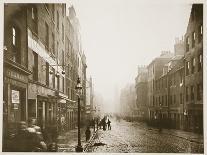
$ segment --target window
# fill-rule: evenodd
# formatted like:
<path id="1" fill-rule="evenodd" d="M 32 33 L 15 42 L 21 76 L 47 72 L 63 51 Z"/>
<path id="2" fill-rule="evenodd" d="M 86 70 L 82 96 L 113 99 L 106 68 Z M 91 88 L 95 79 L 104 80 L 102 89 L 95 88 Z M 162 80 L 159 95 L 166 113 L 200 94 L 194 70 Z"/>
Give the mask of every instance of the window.
<path id="1" fill-rule="evenodd" d="M 198 71 L 200 71 L 202 67 L 202 55 L 201 53 L 198 57 Z"/>
<path id="2" fill-rule="evenodd" d="M 64 82 L 65 84 L 64 78 L 63 76 L 62 81 L 62 92 L 64 92 L 64 84 L 65 86 Z"/>
<path id="3" fill-rule="evenodd" d="M 53 74 L 52 78 L 53 88 L 55 88 L 55 70 L 56 69 L 52 68 L 52 74 Z"/>
<path id="4" fill-rule="evenodd" d="M 38 81 L 38 54 L 33 51 L 33 61 L 34 59 L 33 66 L 33 79 L 34 81 Z"/>
<path id="5" fill-rule="evenodd" d="M 201 24 L 198 28 L 198 42 L 201 42 L 202 41 L 203 33 L 203 26 Z"/>
<path id="6" fill-rule="evenodd" d="M 65 8 L 64 10 L 65 5 L 63 3 L 62 6 L 62 14 L 64 18 Z"/>
<path id="7" fill-rule="evenodd" d="M 50 63 L 46 62 L 46 85 L 49 86 L 49 64 Z"/>
<path id="8" fill-rule="evenodd" d="M 59 12 L 57 10 L 57 28 L 59 31 Z"/>
<path id="9" fill-rule="evenodd" d="M 16 46 L 16 36 L 17 38 L 16 34 L 16 30 L 13 26 L 12 29 L 12 34 L 13 34 L 12 38 L 13 46 Z"/>
<path id="10" fill-rule="evenodd" d="M 19 63 L 20 65 L 21 61 L 21 50 L 20 52 L 21 45 L 21 41 L 20 32 L 18 28 L 14 26 L 13 26 L 11 30 L 12 30 L 12 59 L 13 61 Z"/>
<path id="11" fill-rule="evenodd" d="M 191 100 L 194 100 L 194 86 L 191 86 Z"/>
<path id="12" fill-rule="evenodd" d="M 55 6 L 56 5 L 52 4 L 52 15 L 54 21 L 54 18 Z"/>
<path id="13" fill-rule="evenodd" d="M 62 23 L 62 40 L 64 43 L 64 25 Z"/>
<path id="14" fill-rule="evenodd" d="M 64 51 L 62 51 L 62 66 L 64 70 L 65 61 L 64 60 L 65 58 Z"/>
<path id="15" fill-rule="evenodd" d="M 189 70 L 190 66 L 189 62 L 190 61 L 186 62 L 186 75 L 189 75 Z"/>
<path id="16" fill-rule="evenodd" d="M 192 34 L 192 48 L 195 47 L 195 40 L 196 36 L 194 31 Z"/>
<path id="17" fill-rule="evenodd" d="M 186 40 L 186 52 L 190 51 L 189 50 L 189 37 L 187 35 Z"/>
<path id="18" fill-rule="evenodd" d="M 174 104 L 176 104 L 176 95 L 174 93 Z"/>
<path id="19" fill-rule="evenodd" d="M 189 89 L 186 85 L 186 101 L 188 101 L 189 95 L 189 90 L 187 89 Z"/>
<path id="20" fill-rule="evenodd" d="M 37 9 L 34 7 L 32 7 L 31 15 L 33 20 L 36 21 L 37 19 Z"/>
<path id="21" fill-rule="evenodd" d="M 55 40 L 54 33 L 52 33 L 52 53 L 55 54 Z"/>
<path id="22" fill-rule="evenodd" d="M 183 95 L 184 94 L 180 93 L 180 104 L 183 104 Z"/>
<path id="23" fill-rule="evenodd" d="M 191 73 L 194 73 L 195 67 L 195 58 L 192 58 L 192 64 Z"/>
<path id="24" fill-rule="evenodd" d="M 203 96 L 203 89 L 202 84 L 197 84 L 197 100 L 201 100 Z"/>
<path id="25" fill-rule="evenodd" d="M 59 46 L 59 42 L 57 42 L 57 46 L 56 55 L 57 60 L 58 58 Z"/>
<path id="26" fill-rule="evenodd" d="M 47 23 L 45 23 L 45 40 L 46 46 L 45 44 L 47 50 L 49 47 L 49 28 Z"/>

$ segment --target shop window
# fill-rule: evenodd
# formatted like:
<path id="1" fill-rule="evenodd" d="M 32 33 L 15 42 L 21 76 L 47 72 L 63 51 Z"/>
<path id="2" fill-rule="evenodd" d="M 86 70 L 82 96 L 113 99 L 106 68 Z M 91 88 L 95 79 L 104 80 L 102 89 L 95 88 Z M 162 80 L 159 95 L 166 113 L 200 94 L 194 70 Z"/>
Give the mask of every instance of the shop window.
<path id="1" fill-rule="evenodd" d="M 194 31 L 192 34 L 192 48 L 196 47 L 195 46 L 195 43 L 196 35 Z"/>
<path id="2" fill-rule="evenodd" d="M 20 65 L 21 61 L 21 53 L 20 49 L 21 45 L 21 41 L 20 30 L 15 26 L 13 26 L 12 29 L 12 43 L 13 47 L 12 54 L 12 59 L 13 61 L 19 63 Z"/>

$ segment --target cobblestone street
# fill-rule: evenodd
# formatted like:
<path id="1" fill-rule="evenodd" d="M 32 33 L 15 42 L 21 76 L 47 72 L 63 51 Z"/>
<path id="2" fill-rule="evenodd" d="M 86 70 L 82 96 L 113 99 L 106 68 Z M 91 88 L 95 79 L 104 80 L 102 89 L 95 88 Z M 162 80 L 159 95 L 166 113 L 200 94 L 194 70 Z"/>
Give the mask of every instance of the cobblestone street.
<path id="1" fill-rule="evenodd" d="M 120 152 L 125 153 L 123 152 L 127 152 L 134 153 L 132 152 L 149 153 L 163 153 L 167 152 L 176 153 L 203 153 L 203 136 L 197 134 L 176 130 L 170 130 L 164 129 L 160 134 L 157 129 L 148 127 L 143 123 L 134 123 L 128 122 L 121 120 L 120 122 L 112 121 L 112 130 L 108 130 L 104 131 L 99 129 L 97 136 L 92 145 L 88 148 L 88 152 L 113 152 L 115 153 Z M 92 146 L 96 143 L 103 143 L 103 146 Z"/>

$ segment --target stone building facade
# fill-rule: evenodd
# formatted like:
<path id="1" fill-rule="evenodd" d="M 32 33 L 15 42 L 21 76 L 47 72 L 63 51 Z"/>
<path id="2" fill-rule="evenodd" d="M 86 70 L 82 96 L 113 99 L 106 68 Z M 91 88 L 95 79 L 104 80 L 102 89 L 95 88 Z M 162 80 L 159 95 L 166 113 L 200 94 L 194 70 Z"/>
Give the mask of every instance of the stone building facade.
<path id="1" fill-rule="evenodd" d="M 159 104 L 156 104 L 155 91 L 155 82 L 162 74 L 163 76 L 163 68 L 170 60 L 173 56 L 173 54 L 168 51 L 163 51 L 160 56 L 156 58 L 149 64 L 147 68 L 148 70 L 148 107 L 149 121 L 153 120 L 152 121 L 157 119 L 158 112 L 157 112 L 160 108 Z"/>
<path id="2" fill-rule="evenodd" d="M 202 131 L 203 129 L 203 4 L 193 4 L 192 7 L 188 25 L 187 30 L 185 36 L 185 54 L 184 58 L 185 68 L 185 96 L 184 100 L 185 102 L 184 109 L 186 122 L 185 127 L 190 130 L 193 131 Z"/>
<path id="3" fill-rule="evenodd" d="M 82 119 L 84 119 L 84 111 L 86 91 L 86 58 L 81 47 L 81 39 L 77 17 L 75 15 L 75 11 L 73 7 L 69 7 L 69 16 L 66 12 L 66 4 L 62 3 L 51 4 L 53 3 L 44 4 L 46 3 L 34 4 L 31 3 L 27 4 L 22 3 L 18 4 L 13 4 L 11 3 L 4 6 L 5 15 L 4 20 L 4 83 L 3 87 L 4 91 L 3 97 L 4 105 L 3 109 L 4 119 L 3 123 L 5 136 L 12 132 L 16 132 L 17 123 L 20 121 L 27 121 L 29 117 L 37 119 L 37 124 L 48 133 L 51 127 L 55 127 L 59 132 L 66 131 L 73 128 L 77 125 L 77 97 L 75 87 L 77 83 L 78 76 L 81 80 L 82 88 L 81 102 L 82 108 Z"/>

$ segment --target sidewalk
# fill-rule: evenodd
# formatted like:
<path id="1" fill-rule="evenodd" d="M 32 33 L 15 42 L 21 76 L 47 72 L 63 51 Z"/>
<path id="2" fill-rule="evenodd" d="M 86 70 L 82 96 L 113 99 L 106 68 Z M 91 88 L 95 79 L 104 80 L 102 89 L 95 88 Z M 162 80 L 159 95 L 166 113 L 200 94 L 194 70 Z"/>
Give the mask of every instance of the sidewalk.
<path id="1" fill-rule="evenodd" d="M 203 135 L 191 132 L 184 131 L 182 130 L 168 129 L 164 129 L 161 131 L 165 134 L 173 135 L 174 136 L 188 140 L 192 142 L 201 143 L 203 144 L 204 143 L 204 139 Z"/>
<path id="2" fill-rule="evenodd" d="M 58 141 L 57 139 L 58 147 L 58 152 L 75 152 L 75 149 L 77 145 L 78 141 L 78 130 L 77 128 L 72 130 L 71 130 L 63 134 L 58 136 Z M 87 144 L 85 134 L 85 130 L 86 130 L 85 128 L 81 128 L 81 144 L 84 149 L 86 145 Z M 91 127 L 90 131 L 91 129 L 91 135 L 95 134 L 94 133 L 93 129 Z"/>

